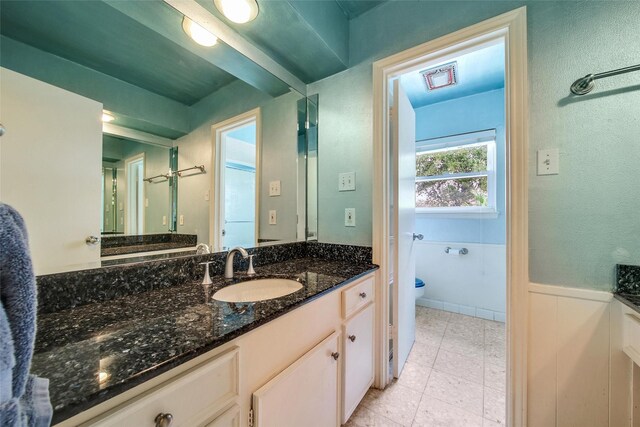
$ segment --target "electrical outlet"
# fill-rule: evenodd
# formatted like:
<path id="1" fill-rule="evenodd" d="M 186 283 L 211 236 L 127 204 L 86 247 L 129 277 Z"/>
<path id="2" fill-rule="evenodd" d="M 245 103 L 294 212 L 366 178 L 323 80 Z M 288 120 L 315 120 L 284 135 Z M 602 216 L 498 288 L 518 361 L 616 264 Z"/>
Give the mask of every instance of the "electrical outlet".
<path id="1" fill-rule="evenodd" d="M 555 175 L 559 174 L 559 149 L 545 149 L 543 150 L 538 150 L 537 155 L 537 175 Z"/>
<path id="2" fill-rule="evenodd" d="M 276 210 L 270 210 L 269 213 L 269 224 L 272 225 L 276 225 L 277 223 L 277 215 Z"/>
<path id="3" fill-rule="evenodd" d="M 339 173 L 339 180 L 338 187 L 339 191 L 354 191 L 356 188 L 355 176 L 355 172 L 350 172 L 346 173 Z"/>
<path id="4" fill-rule="evenodd" d="M 269 187 L 269 196 L 271 197 L 276 196 L 280 196 L 281 194 L 281 181 L 277 180 L 279 181 L 271 181 Z"/>
<path id="5" fill-rule="evenodd" d="M 179 217 L 179 225 L 183 226 L 184 224 L 184 215 L 181 214 Z"/>
<path id="6" fill-rule="evenodd" d="M 346 208 L 345 211 L 345 226 L 350 227 L 355 227 L 356 223 L 355 216 L 355 208 Z"/>

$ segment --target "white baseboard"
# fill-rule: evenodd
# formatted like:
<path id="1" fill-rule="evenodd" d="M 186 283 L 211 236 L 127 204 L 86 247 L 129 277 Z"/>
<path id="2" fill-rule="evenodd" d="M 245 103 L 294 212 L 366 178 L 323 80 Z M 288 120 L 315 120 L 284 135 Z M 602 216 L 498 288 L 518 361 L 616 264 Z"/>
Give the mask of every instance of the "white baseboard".
<path id="1" fill-rule="evenodd" d="M 559 285 L 551 285 L 534 283 L 530 283 L 528 288 L 530 293 L 534 293 L 557 296 L 604 302 L 610 302 L 613 297 L 612 292 L 594 290 L 583 288 L 567 287 Z"/>
<path id="2" fill-rule="evenodd" d="M 506 317 L 505 313 L 488 310 L 476 307 L 456 304 L 455 304 L 422 297 L 416 300 L 416 304 L 420 306 L 466 315 L 480 318 L 502 322 L 506 322 Z"/>

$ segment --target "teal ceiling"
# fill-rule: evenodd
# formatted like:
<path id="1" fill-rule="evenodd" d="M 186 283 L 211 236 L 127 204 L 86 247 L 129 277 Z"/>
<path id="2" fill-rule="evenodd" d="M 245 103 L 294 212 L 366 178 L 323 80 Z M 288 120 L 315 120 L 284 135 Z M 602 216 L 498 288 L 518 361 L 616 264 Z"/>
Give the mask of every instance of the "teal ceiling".
<path id="1" fill-rule="evenodd" d="M 100 1 L 2 1 L 0 16 L 0 32 L 4 35 L 32 46 L 187 105 L 191 105 L 200 99 L 234 80 L 233 76 L 144 26 L 105 3 Z M 181 28 L 182 16 L 162 2 L 148 3 L 164 16 L 179 37 L 186 37 Z"/>
<path id="2" fill-rule="evenodd" d="M 279 96 L 289 91 L 289 86 L 262 67 L 224 43 L 207 48 L 195 44 L 182 30 L 182 15 L 162 0 L 84 0 L 0 0 L 0 65 L 98 101 L 116 114 L 116 124 L 174 139 L 184 135 L 212 115 L 212 106 L 230 102 L 228 92 L 233 92 L 234 84 L 246 83 L 244 95 L 255 98 Z M 241 25 L 232 23 L 221 15 L 210 0 L 191 0 L 197 2 L 235 31 L 249 44 L 265 53 L 303 82 L 310 83 L 347 69 L 349 65 L 349 21 L 379 5 L 384 1 L 307 0 L 258 0 L 260 13 L 254 21 Z"/>
<path id="3" fill-rule="evenodd" d="M 344 12 L 348 19 L 352 19 L 356 17 L 385 2 L 385 1 L 352 0 L 351 0 L 335 0 Z"/>
<path id="4" fill-rule="evenodd" d="M 505 62 L 504 51 L 505 47 L 503 43 L 486 47 L 446 61 L 440 64 L 434 64 L 404 75 L 400 77 L 401 83 L 413 107 L 418 108 L 437 103 L 488 91 L 503 88 L 505 79 L 504 74 Z M 456 85 L 428 91 L 423 77 L 420 71 L 438 66 L 456 60 L 458 68 Z"/>

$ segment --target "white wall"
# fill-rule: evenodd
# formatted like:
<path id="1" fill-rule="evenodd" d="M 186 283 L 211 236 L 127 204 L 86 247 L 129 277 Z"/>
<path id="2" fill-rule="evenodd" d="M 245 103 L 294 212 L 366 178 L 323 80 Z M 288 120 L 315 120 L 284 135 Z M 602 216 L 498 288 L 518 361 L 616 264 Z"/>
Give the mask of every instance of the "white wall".
<path id="1" fill-rule="evenodd" d="M 88 235 L 100 236 L 102 141 L 102 104 L 75 94 L 0 67 L 0 120 L 7 130 L 0 143 L 0 200 L 16 208 L 25 218 L 35 271 L 39 275 L 100 266 L 100 245 L 90 246 L 84 242 Z M 72 203 L 63 194 L 82 201 L 80 205 Z"/>
<path id="2" fill-rule="evenodd" d="M 506 254 L 505 245 L 469 243 L 434 242 L 414 241 L 414 248 L 416 255 L 416 275 L 426 283 L 425 295 L 417 303 L 421 305 L 499 321 L 505 321 L 506 293 Z M 459 248 L 467 248 L 469 252 L 465 255 L 454 255 L 445 253 L 446 247 Z"/>

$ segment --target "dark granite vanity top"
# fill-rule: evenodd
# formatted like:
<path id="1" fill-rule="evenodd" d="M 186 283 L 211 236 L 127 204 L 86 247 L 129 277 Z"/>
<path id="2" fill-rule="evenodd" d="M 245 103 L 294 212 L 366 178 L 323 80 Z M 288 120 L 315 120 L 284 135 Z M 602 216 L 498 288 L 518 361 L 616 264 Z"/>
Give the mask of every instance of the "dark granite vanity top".
<path id="1" fill-rule="evenodd" d="M 614 297 L 622 302 L 626 305 L 640 313 L 640 266 L 630 265 L 622 265 L 620 264 L 616 266 L 616 290 L 614 294 Z"/>
<path id="2" fill-rule="evenodd" d="M 32 368 L 34 374 L 50 379 L 50 391 L 54 412 L 54 424 L 60 422 L 229 341 L 377 268 L 369 263 L 354 263 L 313 258 L 300 258 L 255 268 L 258 277 L 294 278 L 304 284 L 303 289 L 284 297 L 253 303 L 225 303 L 210 299 L 213 292 L 230 283 L 219 276 L 213 278 L 214 282 L 207 292 L 199 282 L 154 290 L 40 315 Z M 235 281 L 247 280 L 246 276 L 238 273 Z"/>
<path id="3" fill-rule="evenodd" d="M 197 235 L 193 235 L 172 233 L 159 233 L 161 234 L 137 235 L 121 235 L 103 236 L 101 240 L 101 256 L 112 256 L 151 251 L 164 250 L 189 247 L 194 247 L 197 243 Z"/>

